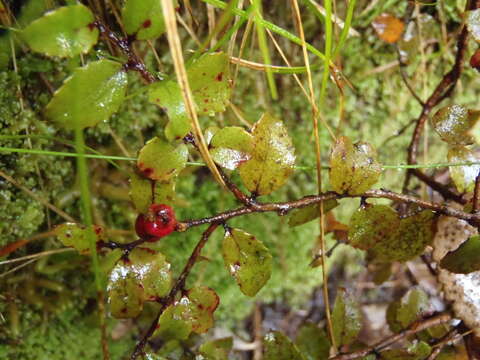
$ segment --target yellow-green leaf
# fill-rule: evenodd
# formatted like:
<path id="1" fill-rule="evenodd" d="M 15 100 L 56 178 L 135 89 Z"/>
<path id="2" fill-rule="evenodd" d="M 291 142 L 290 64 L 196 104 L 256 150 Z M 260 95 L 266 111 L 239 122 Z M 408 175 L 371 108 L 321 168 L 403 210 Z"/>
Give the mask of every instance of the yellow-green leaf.
<path id="1" fill-rule="evenodd" d="M 110 307 L 110 311 L 113 317 L 118 318 L 133 318 L 138 316 L 142 310 L 145 297 L 144 290 L 140 283 L 138 282 L 134 273 L 129 270 L 128 266 L 119 265 L 124 261 L 120 259 L 120 262 L 112 271 L 109 278 L 109 282 L 107 286 L 108 296 L 108 302 Z"/>
<path id="2" fill-rule="evenodd" d="M 237 282 L 241 290 L 245 295 L 254 296 L 265 284 L 269 279 L 271 275 L 272 265 L 272 257 L 269 251 L 262 243 L 253 236 L 239 229 L 230 229 L 225 235 L 222 246 L 222 251 L 225 265 Z"/>
<path id="3" fill-rule="evenodd" d="M 164 181 L 168 181 L 178 174 L 185 166 L 187 161 L 188 151 L 187 147 L 183 144 L 175 147 L 157 137 L 155 137 L 147 142 L 145 146 L 140 151 L 137 161 L 137 166 L 140 171 L 146 177 L 153 180 Z"/>
<path id="4" fill-rule="evenodd" d="M 87 53 L 97 41 L 99 33 L 97 28 L 92 24 L 95 20 L 91 11 L 85 6 L 81 4 L 77 4 L 58 8 L 46 14 L 40 18 L 34 21 L 22 31 L 22 37 L 31 49 L 49 56 L 72 57 L 83 53 Z"/>
<path id="5" fill-rule="evenodd" d="M 305 360 L 305 358 L 299 351 L 296 345 L 286 336 L 282 333 L 277 331 L 273 331 L 266 334 L 263 340 L 264 349 L 264 353 L 263 360 Z"/>
<path id="6" fill-rule="evenodd" d="M 257 195 L 266 195 L 281 187 L 288 179 L 294 170 L 295 158 L 294 150 L 292 142 L 282 121 L 269 114 L 264 114 L 261 118 L 254 126 L 252 130 L 253 140 L 253 147 L 251 159 L 241 164 L 239 171 L 240 176 L 244 184 L 249 191 Z"/>
<path id="7" fill-rule="evenodd" d="M 165 26 L 161 4 L 161 0 L 127 0 L 122 10 L 122 18 L 125 30 L 129 35 L 135 34 L 136 39 L 143 40 L 152 39 L 162 35 L 165 31 Z M 175 7 L 177 4 L 177 0 L 172 0 Z"/>
<path id="8" fill-rule="evenodd" d="M 295 227 L 309 222 L 319 217 L 320 215 L 320 204 L 315 204 L 300 209 L 296 209 L 292 211 L 291 215 L 289 217 L 288 223 L 290 227 Z M 337 207 L 339 203 L 336 199 L 325 200 L 323 206 L 323 210 L 324 214 Z"/>
<path id="9" fill-rule="evenodd" d="M 157 330 L 155 331 L 154 336 L 160 336 L 162 340 L 166 341 L 174 339 L 183 340 L 187 339 L 192 330 L 192 324 L 184 318 L 184 313 L 188 310 L 187 305 L 176 303 L 178 304 L 171 305 L 163 312 L 159 319 L 158 324 Z"/>
<path id="10" fill-rule="evenodd" d="M 330 343 L 327 335 L 324 330 L 320 329 L 315 323 L 307 322 L 299 328 L 297 336 L 295 342 L 298 348 L 304 356 L 306 360 L 328 359 L 329 355 Z"/>
<path id="11" fill-rule="evenodd" d="M 206 342 L 201 345 L 199 349 L 200 354 L 204 357 L 205 360 L 229 360 L 229 354 L 231 350 L 233 345 L 233 341 L 232 337 L 226 337 L 228 338 L 223 338 L 211 341 Z"/>
<path id="12" fill-rule="evenodd" d="M 66 246 L 72 247 L 76 249 L 80 254 L 88 254 L 90 249 L 89 240 L 89 230 L 85 227 L 81 225 L 74 223 L 64 223 L 55 227 L 55 234 L 59 240 Z M 105 240 L 105 233 L 102 227 L 97 225 L 93 225 L 91 230 L 90 230 L 94 237 L 96 242 Z"/>
<path id="13" fill-rule="evenodd" d="M 330 158 L 330 183 L 334 191 L 341 194 L 347 193 L 351 195 L 359 195 L 370 189 L 378 180 L 381 174 L 382 168 L 378 162 L 376 150 L 370 144 L 363 142 L 359 142 L 352 144 L 351 140 L 347 137 L 342 136 L 337 139 Z"/>
<path id="14" fill-rule="evenodd" d="M 226 54 L 220 52 L 205 54 L 191 64 L 187 69 L 187 73 L 189 82 L 196 106 L 199 115 L 207 115 L 212 116 L 217 112 L 223 112 L 230 99 L 231 91 L 231 87 L 229 69 L 229 60 Z M 169 80 L 154 83 L 150 86 L 149 95 L 149 101 L 158 105 L 166 111 L 170 121 L 167 125 L 165 132 L 167 138 L 171 140 L 183 138 L 191 129 L 190 121 L 187 115 L 180 89 L 176 81 Z"/>
<path id="15" fill-rule="evenodd" d="M 154 185 L 151 180 L 140 176 L 133 172 L 130 177 L 130 196 L 138 213 L 147 213 L 148 209 L 152 203 L 166 204 L 170 205 L 174 204 L 176 196 L 175 189 L 175 183 L 174 179 L 170 179 L 168 182 L 154 181 Z"/>
<path id="16" fill-rule="evenodd" d="M 94 126 L 101 121 L 106 121 L 115 112 L 116 112 L 123 101 L 127 85 L 127 76 L 120 63 L 104 59 L 99 61 L 89 63 L 86 67 L 77 68 L 73 73 L 55 93 L 53 97 L 47 106 L 45 112 L 47 118 L 68 129 L 73 129 L 77 127 L 83 128 Z"/>
<path id="17" fill-rule="evenodd" d="M 435 130 L 442 140 L 452 145 L 466 145 L 474 143 L 474 140 L 469 133 L 471 128 L 473 127 L 478 120 L 479 116 L 479 112 L 470 110 L 460 105 L 452 105 L 450 106 L 446 106 L 438 110 L 432 118 L 432 124 Z"/>
<path id="18" fill-rule="evenodd" d="M 234 170 L 242 163 L 250 159 L 253 145 L 253 136 L 240 127 L 231 126 L 233 127 L 226 127 L 216 132 L 212 138 L 209 146 L 211 155 L 214 161 L 221 166 L 230 170 Z"/>
<path id="19" fill-rule="evenodd" d="M 353 342 L 357 337 L 362 327 L 362 314 L 359 305 L 352 296 L 345 291 L 345 289 L 340 288 L 336 298 L 332 315 L 333 332 L 337 346 L 347 345 Z"/>
<path id="20" fill-rule="evenodd" d="M 471 192 L 474 190 L 476 177 L 480 172 L 480 165 L 470 165 L 468 166 L 453 166 L 449 168 L 450 174 L 455 185 L 459 192 Z M 468 162 L 478 162 L 479 160 L 474 150 L 463 146 L 453 146 L 449 148 L 447 157 L 449 162 L 453 163 Z"/>

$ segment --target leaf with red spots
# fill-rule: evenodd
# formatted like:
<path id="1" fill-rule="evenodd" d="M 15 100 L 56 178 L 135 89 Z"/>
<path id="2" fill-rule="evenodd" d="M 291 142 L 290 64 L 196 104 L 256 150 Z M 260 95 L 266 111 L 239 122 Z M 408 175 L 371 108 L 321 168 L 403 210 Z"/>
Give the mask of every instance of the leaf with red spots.
<path id="1" fill-rule="evenodd" d="M 95 27 L 90 25 L 95 21 L 94 16 L 90 10 L 85 6 L 81 4 L 77 4 L 68 6 L 61 7 L 44 15 L 30 24 L 22 31 L 21 35 L 31 49 L 49 56 L 69 57 L 73 57 L 83 53 L 87 53 L 93 45 L 97 43 L 99 32 Z"/>
<path id="2" fill-rule="evenodd" d="M 258 122 L 254 126 L 252 130 L 253 140 L 252 158 L 239 166 L 239 174 L 244 184 L 250 192 L 260 195 L 267 195 L 279 188 L 286 182 L 294 170 L 295 156 L 293 145 L 286 128 L 282 121 L 268 114 L 264 114 Z"/>
<path id="3" fill-rule="evenodd" d="M 352 143 L 348 137 L 343 136 L 338 138 L 331 153 L 330 162 L 330 183 L 334 191 L 341 194 L 347 193 L 351 195 L 359 195 L 370 189 L 378 180 L 381 174 L 382 169 L 377 160 L 377 155 L 376 151 L 370 144 L 363 142 Z"/>
<path id="4" fill-rule="evenodd" d="M 130 252 L 127 259 L 121 259 L 111 271 L 107 287 L 110 306 L 113 316 L 120 318 L 136 317 L 143 307 L 143 301 L 154 301 L 166 295 L 170 289 L 172 284 L 172 276 L 169 263 L 166 260 L 163 254 L 150 249 L 137 247 Z"/>
<path id="5" fill-rule="evenodd" d="M 167 181 L 175 177 L 185 167 L 188 154 L 188 148 L 183 144 L 175 147 L 157 137 L 155 137 L 147 142 L 143 148 L 140 151 L 137 161 L 137 166 L 142 175 L 150 179 L 160 181 Z"/>
<path id="6" fill-rule="evenodd" d="M 204 333 L 213 326 L 213 314 L 219 303 L 218 295 L 211 289 L 203 286 L 199 286 L 191 289 L 179 300 L 168 307 L 160 317 L 155 335 L 159 335 L 163 340 L 178 339 L 186 339 L 191 331 L 198 333 Z"/>
<path id="7" fill-rule="evenodd" d="M 147 213 L 148 210 L 151 204 L 155 203 L 160 204 L 173 205 L 176 197 L 175 190 L 175 182 L 173 178 L 165 182 L 151 180 L 140 176 L 133 172 L 130 177 L 130 197 L 138 213 Z"/>
<path id="8" fill-rule="evenodd" d="M 234 170 L 242 163 L 250 159 L 253 145 L 253 140 L 252 135 L 240 127 L 233 126 L 231 127 L 226 127 L 216 132 L 209 145 L 210 153 L 214 161 L 221 166 L 230 170 Z"/>
<path id="9" fill-rule="evenodd" d="M 130 35 L 135 35 L 136 39 L 143 40 L 153 39 L 161 35 L 165 32 L 165 26 L 162 9 L 161 2 L 160 0 L 127 0 L 122 10 L 122 18 L 125 31 Z M 177 6 L 177 0 L 174 1 L 174 6 Z"/>
<path id="10" fill-rule="evenodd" d="M 333 333 L 337 346 L 346 345 L 350 344 L 357 338 L 362 326 L 362 315 L 359 304 L 355 301 L 353 297 L 345 291 L 345 289 L 340 288 L 336 298 L 332 315 Z"/>
<path id="11" fill-rule="evenodd" d="M 264 352 L 263 360 L 305 360 L 305 358 L 300 352 L 296 345 L 285 335 L 282 333 L 277 331 L 273 331 L 266 334 L 263 340 Z"/>
<path id="12" fill-rule="evenodd" d="M 223 53 L 212 53 L 205 54 L 188 66 L 187 73 L 190 86 L 198 114 L 212 116 L 216 113 L 225 111 L 226 106 L 229 101 L 231 93 L 231 87 L 229 71 L 229 60 L 227 55 Z M 170 120 L 166 127 L 165 133 L 169 140 L 183 138 L 191 129 L 190 121 L 187 115 L 181 92 L 178 83 L 172 80 L 166 80 L 151 84 L 149 92 L 149 101 L 165 109 Z"/>
<path id="13" fill-rule="evenodd" d="M 55 227 L 54 232 L 60 242 L 67 246 L 75 248 L 80 254 L 88 254 L 90 249 L 89 240 L 89 230 L 85 227 L 81 225 L 74 223 L 65 223 Z M 103 228 L 97 225 L 93 225 L 90 231 L 96 242 L 105 240 L 105 233 Z"/>
<path id="14" fill-rule="evenodd" d="M 253 236 L 239 229 L 231 229 L 226 232 L 222 246 L 222 251 L 225 264 L 230 273 L 236 280 L 242 292 L 248 296 L 255 296 L 270 278 L 272 269 L 272 257 L 269 251 L 262 242 L 258 240 Z"/>

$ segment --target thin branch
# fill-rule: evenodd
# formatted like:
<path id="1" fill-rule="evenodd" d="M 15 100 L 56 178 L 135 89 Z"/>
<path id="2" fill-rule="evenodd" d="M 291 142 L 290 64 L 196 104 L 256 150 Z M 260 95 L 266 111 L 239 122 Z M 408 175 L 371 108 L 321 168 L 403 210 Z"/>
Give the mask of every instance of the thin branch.
<path id="1" fill-rule="evenodd" d="M 207 242 L 211 235 L 219 225 L 221 223 L 217 222 L 211 224 L 203 234 L 200 240 L 195 247 L 182 272 L 168 295 L 160 300 L 161 308 L 145 334 L 137 344 L 130 358 L 132 360 L 134 360 L 143 353 L 143 350 L 147 343 L 149 338 L 152 336 L 157 328 L 159 318 L 168 306 L 173 303 L 178 292 L 184 290 L 186 280 L 195 264 L 200 257 L 201 251 Z"/>
<path id="2" fill-rule="evenodd" d="M 385 339 L 382 340 L 376 344 L 364 349 L 347 354 L 343 354 L 330 358 L 330 360 L 350 360 L 364 357 L 371 353 L 377 353 L 384 349 L 401 340 L 426 329 L 435 326 L 448 322 L 452 319 L 451 315 L 447 313 L 441 313 L 434 316 L 415 322 L 406 329 Z"/>
<path id="3" fill-rule="evenodd" d="M 421 171 L 417 169 L 412 169 L 410 174 L 412 174 L 431 188 L 441 194 L 445 199 L 449 199 L 453 200 L 458 203 L 462 204 L 466 204 L 466 200 L 462 198 L 462 196 L 452 191 L 444 185 L 438 182 Z"/>
<path id="4" fill-rule="evenodd" d="M 473 199 L 473 204 L 472 213 L 475 213 L 479 212 L 480 208 L 480 171 L 477 175 L 475 182 L 475 185 Z"/>
<path id="5" fill-rule="evenodd" d="M 406 66 L 404 62 L 402 61 L 400 51 L 397 45 L 396 49 L 397 51 L 397 55 L 399 63 L 399 71 L 402 79 L 405 85 L 411 94 L 417 101 L 422 107 L 426 105 L 425 104 L 421 98 L 420 98 L 411 85 L 409 81 L 405 72 L 405 68 Z"/>

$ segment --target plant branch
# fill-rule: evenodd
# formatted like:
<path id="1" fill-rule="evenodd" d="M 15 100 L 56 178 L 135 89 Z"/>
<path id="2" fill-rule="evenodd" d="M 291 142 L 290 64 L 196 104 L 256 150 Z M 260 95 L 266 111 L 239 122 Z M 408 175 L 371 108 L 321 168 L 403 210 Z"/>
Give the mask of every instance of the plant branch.
<path id="1" fill-rule="evenodd" d="M 480 171 L 477 175 L 475 182 L 475 185 L 473 199 L 473 204 L 472 213 L 475 213 L 479 212 L 480 208 Z"/>
<path id="2" fill-rule="evenodd" d="M 364 357 L 371 353 L 376 353 L 405 338 L 422 331 L 428 328 L 448 322 L 452 319 L 450 314 L 446 313 L 441 313 L 431 317 L 421 320 L 415 322 L 406 329 L 398 333 L 388 337 L 373 345 L 365 349 L 346 354 L 342 354 L 333 357 L 329 360 L 350 360 Z"/>
<path id="3" fill-rule="evenodd" d="M 162 305 L 158 313 L 145 334 L 137 344 L 130 358 L 132 360 L 134 360 L 143 353 L 143 350 L 147 343 L 149 338 L 153 335 L 158 325 L 158 320 L 167 307 L 173 303 L 178 292 L 184 290 L 186 280 L 195 264 L 200 256 L 201 252 L 211 235 L 221 223 L 217 222 L 215 223 L 211 223 L 207 230 L 203 233 L 201 238 L 194 249 L 183 270 L 172 289 L 171 290 L 168 295 L 160 300 L 161 305 Z"/>

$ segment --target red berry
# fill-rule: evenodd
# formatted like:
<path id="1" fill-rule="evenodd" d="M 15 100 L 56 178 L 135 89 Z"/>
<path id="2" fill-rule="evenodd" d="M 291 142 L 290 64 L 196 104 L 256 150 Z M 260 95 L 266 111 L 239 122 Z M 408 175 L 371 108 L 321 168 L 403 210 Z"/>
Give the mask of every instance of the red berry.
<path id="1" fill-rule="evenodd" d="M 153 242 L 169 234 L 175 230 L 176 222 L 174 211 L 170 206 L 162 204 L 152 204 L 149 209 L 147 214 L 139 214 L 136 220 L 135 226 L 136 232 L 139 237 L 148 241 Z"/>

